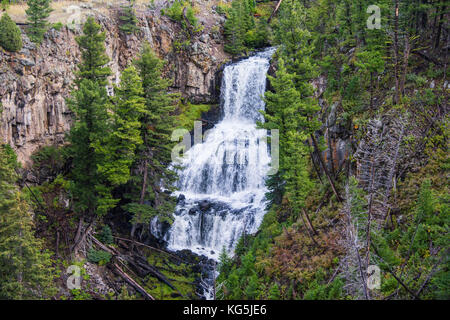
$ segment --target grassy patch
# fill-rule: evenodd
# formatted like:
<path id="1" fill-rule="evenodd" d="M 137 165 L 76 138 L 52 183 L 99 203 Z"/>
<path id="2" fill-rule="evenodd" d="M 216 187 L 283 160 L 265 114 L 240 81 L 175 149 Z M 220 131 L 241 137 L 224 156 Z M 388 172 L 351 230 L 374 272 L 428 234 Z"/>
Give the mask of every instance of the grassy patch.
<path id="1" fill-rule="evenodd" d="M 175 300 L 196 299 L 197 297 L 195 293 L 196 289 L 194 282 L 199 275 L 193 269 L 193 265 L 186 264 L 169 257 L 167 254 L 148 250 L 147 253 L 148 254 L 147 259 L 150 264 L 158 269 L 158 271 L 162 273 L 177 290 L 173 289 L 153 276 L 148 276 L 144 284 L 148 292 L 157 299 L 166 300 Z"/>
<path id="2" fill-rule="evenodd" d="M 183 104 L 179 106 L 180 114 L 178 117 L 178 123 L 179 127 L 184 128 L 190 131 L 194 129 L 194 121 L 199 120 L 203 112 L 210 111 L 211 105 L 200 104 L 198 105 L 187 103 L 188 104 Z"/>

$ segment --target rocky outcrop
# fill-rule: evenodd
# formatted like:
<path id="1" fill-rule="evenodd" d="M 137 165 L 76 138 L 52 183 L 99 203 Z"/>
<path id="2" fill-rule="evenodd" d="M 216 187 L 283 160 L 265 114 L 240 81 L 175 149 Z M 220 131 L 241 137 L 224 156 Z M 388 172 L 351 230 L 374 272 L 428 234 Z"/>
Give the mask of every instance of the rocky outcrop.
<path id="1" fill-rule="evenodd" d="M 60 31 L 52 29 L 47 32 L 44 42 L 38 47 L 31 43 L 23 32 L 24 47 L 19 53 L 7 53 L 0 48 L 0 101 L 2 105 L 0 117 L 0 140 L 9 144 L 16 150 L 19 160 L 26 165 L 30 163 L 30 155 L 43 145 L 60 144 L 64 142 L 65 133 L 71 128 L 72 115 L 65 102 L 69 95 L 80 54 L 75 38 L 80 32 L 80 25 L 75 24 L 63 27 Z M 159 56 L 167 61 L 164 74 L 173 81 L 172 90 L 180 93 L 184 99 L 196 103 L 217 103 L 220 83 L 215 73 L 229 57 L 223 52 L 223 40 L 219 31 L 223 18 L 208 9 L 209 7 L 202 8 L 199 22 L 203 24 L 203 31 L 193 35 L 188 39 L 180 24 L 160 14 L 158 10 L 145 9 L 136 11 L 142 31 L 135 35 L 125 35 L 119 31 L 118 8 L 110 8 L 106 11 L 87 8 L 77 11 L 80 16 L 80 21 L 84 21 L 87 15 L 94 15 L 107 33 L 106 50 L 111 60 L 109 65 L 114 73 L 110 80 L 111 84 L 118 83 L 121 70 L 137 55 L 144 43 L 148 42 Z M 183 40 L 185 45 L 178 46 Z"/>

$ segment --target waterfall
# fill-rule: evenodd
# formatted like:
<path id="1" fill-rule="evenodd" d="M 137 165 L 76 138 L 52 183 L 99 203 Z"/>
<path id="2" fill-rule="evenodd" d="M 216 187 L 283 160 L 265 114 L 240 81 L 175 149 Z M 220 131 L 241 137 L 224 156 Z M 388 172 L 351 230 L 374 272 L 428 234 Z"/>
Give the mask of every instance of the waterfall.
<path id="1" fill-rule="evenodd" d="M 250 233 L 256 232 L 265 214 L 265 178 L 269 169 L 270 157 L 266 142 L 266 130 L 256 129 L 256 121 L 264 121 L 259 110 L 264 110 L 264 103 L 261 99 L 266 87 L 266 76 L 275 48 L 270 48 L 224 68 L 221 92 L 221 105 L 223 112 L 222 120 L 206 133 L 203 142 L 196 144 L 189 149 L 182 160 L 177 189 L 178 202 L 174 213 L 175 221 L 163 236 L 153 220 L 151 229 L 153 234 L 164 239 L 167 243 L 167 248 L 174 251 L 188 249 L 195 253 L 217 260 L 224 247 L 231 256 L 236 244 L 243 232 Z"/>

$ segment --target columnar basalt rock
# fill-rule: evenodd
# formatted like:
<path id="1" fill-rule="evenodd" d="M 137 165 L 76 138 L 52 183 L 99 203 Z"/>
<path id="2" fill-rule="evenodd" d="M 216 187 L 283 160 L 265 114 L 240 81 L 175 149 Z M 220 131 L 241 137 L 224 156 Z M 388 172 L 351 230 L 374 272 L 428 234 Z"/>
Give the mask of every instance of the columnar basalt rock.
<path id="1" fill-rule="evenodd" d="M 66 105 L 65 100 L 69 96 L 80 54 L 75 38 L 80 33 L 81 26 L 71 26 L 57 31 L 53 28 L 47 32 L 43 43 L 38 47 L 31 43 L 23 31 L 24 48 L 18 53 L 8 53 L 0 48 L 0 101 L 2 106 L 0 116 L 0 141 L 9 144 L 17 151 L 19 161 L 29 166 L 31 154 L 44 145 L 59 144 L 64 143 L 65 134 L 70 128 L 72 119 L 71 112 Z M 219 20 L 220 16 L 206 12 L 212 20 L 205 24 L 203 31 L 191 37 L 189 45 L 180 50 L 175 49 L 175 42 L 183 37 L 181 25 L 160 14 L 155 10 L 141 10 L 137 11 L 141 31 L 135 35 L 125 35 L 119 31 L 117 11 L 112 9 L 102 13 L 96 10 L 84 9 L 86 11 L 81 19 L 93 14 L 102 26 L 107 35 L 105 43 L 107 53 L 111 60 L 109 65 L 114 74 L 110 79 L 111 85 L 118 83 L 121 71 L 135 58 L 144 43 L 148 42 L 159 56 L 167 61 L 164 75 L 173 80 L 172 91 L 181 93 L 183 99 L 196 103 L 217 103 L 219 81 L 215 74 L 229 58 L 223 51 L 223 41 L 205 41 L 213 36 L 208 35 Z"/>

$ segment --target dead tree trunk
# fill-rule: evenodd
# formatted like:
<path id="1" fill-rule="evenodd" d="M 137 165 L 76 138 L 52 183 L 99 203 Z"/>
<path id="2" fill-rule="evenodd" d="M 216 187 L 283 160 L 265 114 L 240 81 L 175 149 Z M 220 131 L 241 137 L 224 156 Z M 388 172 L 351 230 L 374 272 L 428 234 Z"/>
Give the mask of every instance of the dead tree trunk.
<path id="1" fill-rule="evenodd" d="M 122 278 L 140 293 L 142 294 L 145 299 L 150 300 L 155 300 L 147 291 L 134 280 L 127 274 L 115 263 L 112 266 L 112 270 L 122 277 Z"/>
<path id="2" fill-rule="evenodd" d="M 283 0 L 279 0 L 274 10 L 270 16 L 267 22 L 270 23 L 272 19 L 275 15 L 279 9 L 280 6 Z"/>
<path id="3" fill-rule="evenodd" d="M 140 196 L 139 203 L 141 205 L 145 204 L 144 203 L 147 186 L 148 166 L 148 161 L 147 157 L 144 161 L 143 168 L 143 179 Z M 137 226 L 138 222 L 134 222 L 130 233 L 131 238 L 134 238 L 134 236 Z"/>
<path id="4" fill-rule="evenodd" d="M 314 134 L 311 134 L 311 136 L 313 144 L 316 154 L 317 154 L 322 167 L 334 193 L 335 194 L 338 201 L 338 202 L 342 202 L 342 199 L 338 193 L 333 180 L 329 173 L 318 146 L 318 144 L 314 136 Z"/>
<path id="5" fill-rule="evenodd" d="M 399 52 L 398 30 L 399 18 L 399 1 L 395 0 L 394 26 L 394 39 L 393 43 L 394 49 L 393 47 L 394 53 L 393 51 L 394 59 L 394 66 L 395 86 L 395 90 L 394 103 L 397 104 L 400 102 L 399 85 L 399 69 L 398 71 L 399 56 L 398 58 Z"/>

